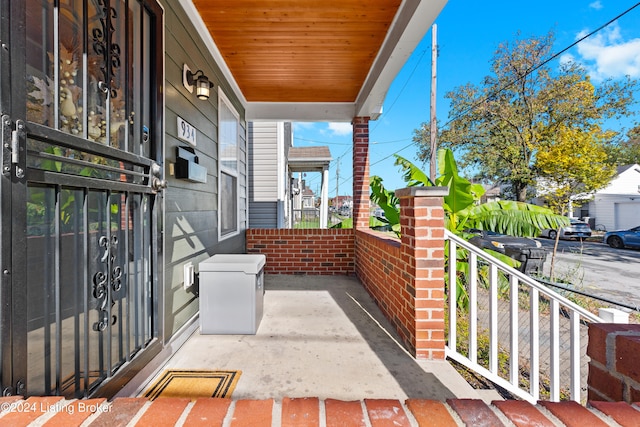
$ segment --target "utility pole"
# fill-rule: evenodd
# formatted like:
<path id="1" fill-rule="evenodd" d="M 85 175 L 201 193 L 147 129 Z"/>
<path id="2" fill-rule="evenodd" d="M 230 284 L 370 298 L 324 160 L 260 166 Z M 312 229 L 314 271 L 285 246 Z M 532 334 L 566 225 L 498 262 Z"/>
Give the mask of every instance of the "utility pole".
<path id="1" fill-rule="evenodd" d="M 334 207 L 338 208 L 337 203 L 338 205 L 339 192 L 340 172 L 340 160 L 338 157 L 337 161 L 336 170 L 336 197 L 334 200 Z"/>
<path id="2" fill-rule="evenodd" d="M 430 127 L 430 180 L 435 183 L 436 175 L 436 161 L 437 139 L 436 103 L 436 86 L 437 38 L 437 24 L 432 24 L 432 54 L 431 85 L 430 110 L 431 114 Z"/>

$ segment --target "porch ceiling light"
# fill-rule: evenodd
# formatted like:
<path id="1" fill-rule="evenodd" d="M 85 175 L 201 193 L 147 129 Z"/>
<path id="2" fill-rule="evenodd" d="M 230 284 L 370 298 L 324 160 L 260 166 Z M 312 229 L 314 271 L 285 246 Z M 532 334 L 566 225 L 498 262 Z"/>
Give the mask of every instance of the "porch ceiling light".
<path id="1" fill-rule="evenodd" d="M 191 93 L 193 93 L 193 89 L 195 85 L 195 88 L 197 97 L 202 100 L 207 100 L 210 96 L 210 89 L 214 87 L 214 84 L 210 82 L 207 76 L 205 76 L 202 70 L 197 70 L 194 74 L 185 63 L 184 64 L 183 71 L 183 84 L 187 90 Z"/>

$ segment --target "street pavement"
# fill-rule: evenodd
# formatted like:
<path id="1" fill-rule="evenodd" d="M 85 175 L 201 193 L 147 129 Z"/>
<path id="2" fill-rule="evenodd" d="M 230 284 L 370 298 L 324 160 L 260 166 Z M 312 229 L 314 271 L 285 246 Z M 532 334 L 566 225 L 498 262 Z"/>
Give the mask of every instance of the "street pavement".
<path id="1" fill-rule="evenodd" d="M 634 249 L 614 249 L 602 243 L 594 242 L 565 241 L 560 240 L 558 246 L 554 268 L 556 281 L 568 281 L 576 288 L 588 293 L 640 308 L 640 250 Z M 554 240 L 540 238 L 539 240 L 548 253 L 544 268 L 544 275 L 550 274 Z"/>

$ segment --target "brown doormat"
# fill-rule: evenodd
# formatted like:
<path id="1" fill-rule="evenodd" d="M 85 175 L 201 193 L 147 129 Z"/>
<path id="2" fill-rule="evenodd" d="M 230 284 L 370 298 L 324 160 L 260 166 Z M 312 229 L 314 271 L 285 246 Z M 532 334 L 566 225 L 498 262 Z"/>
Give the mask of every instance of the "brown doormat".
<path id="1" fill-rule="evenodd" d="M 209 397 L 230 398 L 233 391 L 241 375 L 241 371 L 214 370 L 165 370 L 161 376 L 144 392 L 143 397 L 153 400 L 159 397 L 170 397 L 189 398 L 194 399 L 202 397 Z"/>

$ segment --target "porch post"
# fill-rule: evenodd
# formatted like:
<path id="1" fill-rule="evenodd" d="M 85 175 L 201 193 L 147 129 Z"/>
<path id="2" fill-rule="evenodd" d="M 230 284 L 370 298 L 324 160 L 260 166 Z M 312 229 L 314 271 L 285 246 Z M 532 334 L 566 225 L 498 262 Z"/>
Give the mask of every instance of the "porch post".
<path id="1" fill-rule="evenodd" d="M 320 219 L 319 228 L 323 229 L 327 228 L 328 218 L 328 184 L 329 178 L 328 171 L 328 167 L 324 167 L 322 172 L 321 189 Z"/>
<path id="2" fill-rule="evenodd" d="M 355 117 L 352 122 L 353 131 L 353 209 L 352 213 L 354 230 L 359 229 L 369 229 L 369 209 L 369 117 Z"/>
<path id="3" fill-rule="evenodd" d="M 419 359 L 444 359 L 445 338 L 444 303 L 444 223 L 443 197 L 448 193 L 448 187 L 411 187 L 397 190 L 395 194 L 400 200 L 401 248 L 401 256 L 404 262 L 407 290 L 412 297 L 414 318 L 405 320 L 405 325 L 413 336 L 413 346 L 415 350 L 415 357 Z"/>

